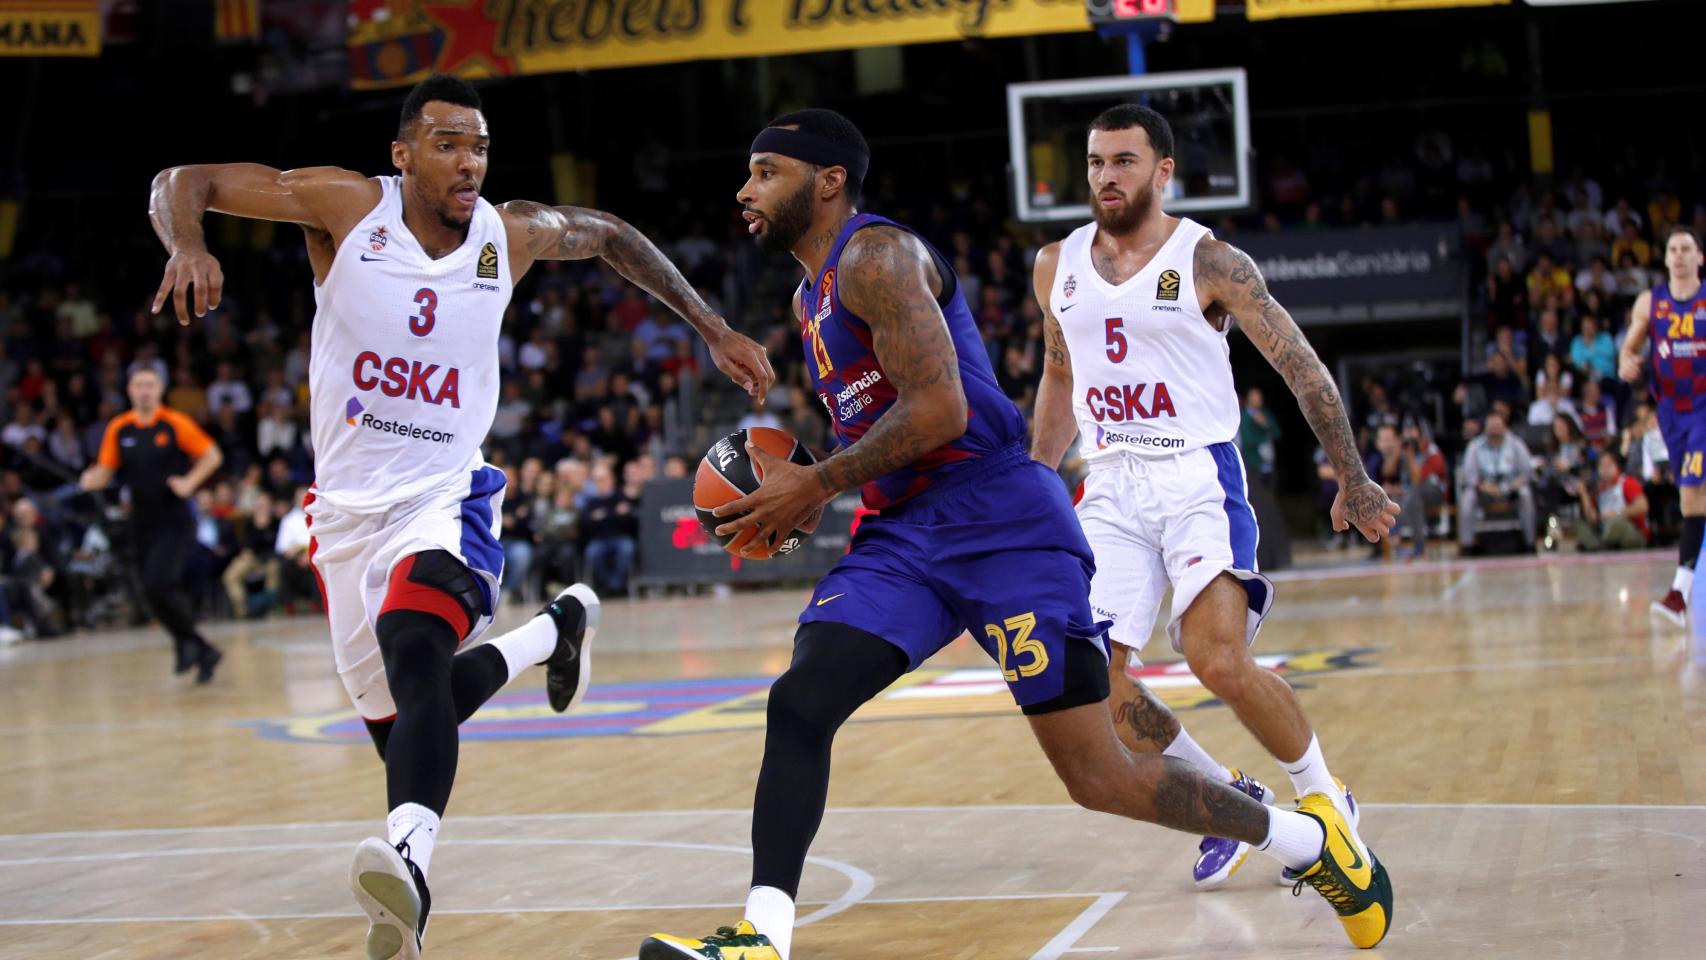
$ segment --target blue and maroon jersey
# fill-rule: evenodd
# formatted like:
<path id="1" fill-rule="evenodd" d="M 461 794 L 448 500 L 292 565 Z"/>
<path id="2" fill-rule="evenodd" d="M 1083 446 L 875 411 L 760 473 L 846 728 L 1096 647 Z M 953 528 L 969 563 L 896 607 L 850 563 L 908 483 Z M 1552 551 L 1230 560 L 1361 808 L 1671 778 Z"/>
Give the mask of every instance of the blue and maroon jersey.
<path id="1" fill-rule="evenodd" d="M 1706 410 L 1706 288 L 1686 300 L 1677 300 L 1671 293 L 1667 284 L 1660 284 L 1652 290 L 1649 330 L 1653 368 L 1652 389 L 1660 414 L 1691 413 L 1698 408 Z"/>
<path id="2" fill-rule="evenodd" d="M 818 278 L 802 282 L 800 294 L 802 337 L 815 390 L 829 411 L 837 439 L 843 447 L 856 442 L 894 403 L 898 395 L 874 354 L 872 334 L 868 324 L 841 303 L 836 288 L 837 262 L 847 242 L 858 230 L 878 224 L 913 231 L 884 217 L 859 213 L 844 225 Z M 969 467 L 982 458 L 1022 443 L 1027 428 L 1022 414 L 999 388 L 976 324 L 957 279 L 944 257 L 920 237 L 935 259 L 944 289 L 939 302 L 955 348 L 968 414 L 967 430 L 961 437 L 906 466 L 866 484 L 862 490 L 864 505 L 878 511 L 916 496 L 932 484 Z"/>

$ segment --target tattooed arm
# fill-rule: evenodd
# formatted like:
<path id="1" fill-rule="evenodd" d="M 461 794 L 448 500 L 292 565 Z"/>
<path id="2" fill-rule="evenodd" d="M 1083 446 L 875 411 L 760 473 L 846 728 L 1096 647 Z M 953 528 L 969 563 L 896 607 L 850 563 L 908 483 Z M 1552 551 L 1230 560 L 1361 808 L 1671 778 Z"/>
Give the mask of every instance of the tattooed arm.
<path id="1" fill-rule="evenodd" d="M 1060 243 L 1052 243 L 1039 250 L 1033 270 L 1033 290 L 1044 319 L 1045 361 L 1043 374 L 1038 389 L 1033 416 L 1031 457 L 1055 470 L 1077 432 L 1072 410 L 1073 376 L 1070 358 L 1063 331 L 1049 301 L 1053 288 L 1060 248 Z"/>
<path id="2" fill-rule="evenodd" d="M 246 218 L 296 223 L 331 236 L 334 246 L 377 203 L 382 192 L 378 182 L 348 170 L 326 167 L 283 171 L 257 164 L 234 163 L 180 166 L 164 170 L 155 177 L 150 190 L 149 215 L 157 235 L 170 256 L 151 309 L 157 314 L 170 296 L 181 325 L 219 305 L 223 284 L 222 270 L 205 245 L 202 220 L 208 210 Z M 316 282 L 325 280 L 316 263 Z"/>
<path id="3" fill-rule="evenodd" d="M 701 299 L 669 259 L 639 231 L 612 214 L 571 206 L 553 207 L 519 199 L 500 206 L 510 241 L 511 277 L 518 282 L 535 260 L 568 260 L 602 258 L 624 277 L 659 300 L 684 319 L 704 338 L 718 367 L 750 394 L 762 398 L 776 380 L 763 348 L 732 328 Z"/>
<path id="4" fill-rule="evenodd" d="M 1347 521 L 1375 543 L 1393 527 L 1397 510 L 1381 486 L 1368 478 L 1340 394 L 1331 376 L 1286 310 L 1271 297 L 1260 272 L 1246 253 L 1224 242 L 1205 237 L 1195 249 L 1194 264 L 1197 292 L 1206 314 L 1212 317 L 1223 312 L 1237 319 L 1240 327 L 1286 381 L 1337 472 L 1341 489 L 1333 507 L 1334 528 L 1342 530 Z"/>
<path id="5" fill-rule="evenodd" d="M 932 258 L 917 238 L 897 228 L 878 226 L 857 231 L 843 250 L 836 275 L 841 302 L 865 321 L 872 331 L 874 353 L 885 375 L 898 393 L 896 401 L 857 441 L 819 464 L 814 470 L 826 496 L 861 485 L 900 468 L 960 437 L 967 428 L 967 403 L 960 380 L 956 352 L 932 287 L 940 284 Z"/>
<path id="6" fill-rule="evenodd" d="M 842 303 L 865 321 L 872 331 L 873 349 L 888 382 L 896 389 L 897 399 L 858 440 L 809 468 L 784 461 L 749 443 L 747 449 L 762 471 L 764 482 L 751 494 L 716 508 L 712 514 L 727 521 L 716 528 L 718 536 L 731 536 L 752 525 L 759 529 L 742 555 L 754 556 L 803 523 L 837 492 L 854 488 L 908 464 L 961 436 L 967 427 L 967 403 L 959 377 L 957 355 L 936 297 L 941 283 L 931 258 L 918 238 L 894 227 L 876 226 L 857 231 L 840 256 L 836 283 Z"/>

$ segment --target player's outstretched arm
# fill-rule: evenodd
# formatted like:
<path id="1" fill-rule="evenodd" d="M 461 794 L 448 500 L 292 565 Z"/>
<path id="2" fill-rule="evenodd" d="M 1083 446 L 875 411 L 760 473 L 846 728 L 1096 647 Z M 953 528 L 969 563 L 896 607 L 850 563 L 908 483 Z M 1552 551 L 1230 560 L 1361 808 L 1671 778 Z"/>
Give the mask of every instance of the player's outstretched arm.
<path id="1" fill-rule="evenodd" d="M 1619 374 L 1622 379 L 1631 383 L 1640 379 L 1645 344 L 1650 324 L 1651 304 L 1652 296 L 1651 291 L 1643 291 L 1637 298 L 1631 310 L 1630 320 L 1619 354 Z"/>
<path id="2" fill-rule="evenodd" d="M 706 342 L 718 367 L 752 396 L 763 397 L 774 383 L 775 375 L 762 346 L 734 330 L 704 302 L 671 261 L 645 236 L 615 215 L 573 206 L 551 207 L 531 201 L 514 200 L 500 206 L 510 237 L 512 276 L 518 281 L 535 260 L 568 260 L 602 258 L 626 278 L 660 300 L 695 328 Z"/>
<path id="3" fill-rule="evenodd" d="M 292 222 L 330 233 L 338 240 L 378 201 L 379 185 L 357 173 L 336 168 L 309 168 L 284 172 L 258 164 L 237 163 L 178 166 L 163 171 L 154 178 L 150 194 L 149 213 L 154 229 L 170 255 L 162 283 L 153 302 L 153 312 L 158 313 L 170 295 L 180 323 L 188 324 L 191 314 L 188 291 L 194 290 L 193 315 L 199 317 L 220 303 L 223 277 L 217 260 L 207 251 L 201 219 L 210 210 L 247 218 Z"/>
<path id="4" fill-rule="evenodd" d="M 1336 383 L 1287 311 L 1272 298 L 1257 267 L 1246 253 L 1224 242 L 1206 238 L 1195 248 L 1194 267 L 1199 299 L 1205 308 L 1216 304 L 1237 320 L 1240 327 L 1286 381 L 1336 470 L 1341 488 L 1333 506 L 1333 526 L 1340 531 L 1353 524 L 1370 542 L 1376 542 L 1393 528 L 1398 509 L 1381 486 L 1368 477 Z"/>
<path id="5" fill-rule="evenodd" d="M 945 319 L 932 289 L 934 261 L 917 238 L 901 229 L 879 226 L 859 230 L 843 249 L 836 276 L 840 301 L 867 323 L 872 332 L 874 354 L 897 394 L 896 402 L 855 442 L 814 468 L 826 496 L 855 487 L 887 474 L 960 437 L 967 429 L 967 402 L 959 376 L 957 357 Z"/>
<path id="6" fill-rule="evenodd" d="M 1072 409 L 1073 375 L 1069 354 L 1063 331 L 1049 303 L 1058 262 L 1060 243 L 1051 243 L 1040 250 L 1033 268 L 1033 285 L 1035 298 L 1042 312 L 1044 323 L 1045 362 L 1033 413 L 1031 457 L 1053 469 L 1057 469 L 1076 432 Z"/>

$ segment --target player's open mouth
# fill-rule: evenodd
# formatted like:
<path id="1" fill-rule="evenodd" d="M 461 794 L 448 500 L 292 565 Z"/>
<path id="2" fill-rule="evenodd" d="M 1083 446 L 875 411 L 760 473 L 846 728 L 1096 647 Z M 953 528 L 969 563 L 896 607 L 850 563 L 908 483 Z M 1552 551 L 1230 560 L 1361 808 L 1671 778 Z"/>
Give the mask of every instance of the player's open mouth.
<path id="1" fill-rule="evenodd" d="M 452 193 L 458 201 L 467 206 L 472 207 L 477 200 L 479 193 L 478 186 L 474 184 L 465 184 L 455 188 Z"/>
<path id="2" fill-rule="evenodd" d="M 1099 195 L 1099 200 L 1104 207 L 1114 207 L 1124 202 L 1124 198 L 1120 194 L 1114 193 L 1106 193 Z"/>
<path id="3" fill-rule="evenodd" d="M 759 233 L 763 219 L 762 215 L 751 211 L 743 211 L 743 216 L 748 222 L 748 229 L 749 235 Z"/>

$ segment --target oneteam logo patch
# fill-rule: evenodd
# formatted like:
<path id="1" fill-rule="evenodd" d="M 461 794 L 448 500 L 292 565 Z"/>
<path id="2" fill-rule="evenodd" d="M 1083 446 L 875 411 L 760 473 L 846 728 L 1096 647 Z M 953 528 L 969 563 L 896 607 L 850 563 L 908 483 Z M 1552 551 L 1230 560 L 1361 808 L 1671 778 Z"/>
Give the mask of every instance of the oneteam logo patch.
<path id="1" fill-rule="evenodd" d="M 1162 272 L 1159 277 L 1156 295 L 1156 300 L 1175 301 L 1179 299 L 1181 276 L 1177 270 L 1169 269 Z"/>
<path id="2" fill-rule="evenodd" d="M 498 253 L 494 243 L 486 242 L 480 251 L 477 264 L 476 277 L 484 279 L 497 279 L 499 275 L 498 266 Z"/>

